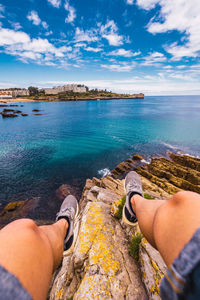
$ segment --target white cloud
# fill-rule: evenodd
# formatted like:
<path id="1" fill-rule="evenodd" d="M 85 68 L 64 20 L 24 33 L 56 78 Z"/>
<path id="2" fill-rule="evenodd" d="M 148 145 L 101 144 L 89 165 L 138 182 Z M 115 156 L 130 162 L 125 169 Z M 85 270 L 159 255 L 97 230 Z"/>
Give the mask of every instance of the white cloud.
<path id="1" fill-rule="evenodd" d="M 5 10 L 5 8 L 1 3 L 0 5 L 0 18 L 4 18 L 4 15 L 3 14 Z"/>
<path id="2" fill-rule="evenodd" d="M 166 62 L 167 60 L 163 53 L 157 52 L 152 52 L 154 53 L 150 53 L 148 56 L 144 57 L 143 56 L 144 62 L 141 63 L 141 65 L 146 66 L 159 66 L 161 62 Z"/>
<path id="3" fill-rule="evenodd" d="M 69 5 L 69 1 L 67 0 L 66 1 L 64 6 L 65 8 L 68 12 L 69 13 L 67 18 L 65 19 L 65 23 L 73 23 L 73 21 L 74 21 L 76 17 L 76 13 L 74 7 L 73 7 Z"/>
<path id="4" fill-rule="evenodd" d="M 94 52 L 96 52 L 96 53 L 101 51 L 104 49 L 96 47 L 95 48 L 91 47 L 88 47 L 83 50 Z"/>
<path id="5" fill-rule="evenodd" d="M 76 43 L 78 44 L 74 44 L 74 48 L 75 47 L 79 48 L 86 47 L 86 44 L 84 43 Z"/>
<path id="6" fill-rule="evenodd" d="M 183 69 L 189 67 L 186 65 L 180 65 L 175 67 L 178 69 Z"/>
<path id="7" fill-rule="evenodd" d="M 137 0 L 137 5 L 146 10 L 149 10 L 154 8 L 157 3 L 159 3 L 160 0 Z"/>
<path id="8" fill-rule="evenodd" d="M 127 4 L 132 5 L 133 5 L 133 0 L 127 0 Z"/>
<path id="9" fill-rule="evenodd" d="M 86 41 L 87 42 L 94 42 L 98 40 L 97 34 L 95 30 L 94 29 L 88 30 L 85 31 L 77 27 L 76 29 L 75 36 L 75 41 L 78 42 Z"/>
<path id="10" fill-rule="evenodd" d="M 9 22 L 14 29 L 16 31 L 22 28 L 22 27 L 19 22 L 15 22 L 9 21 Z"/>
<path id="11" fill-rule="evenodd" d="M 118 28 L 114 21 L 112 20 L 110 21 L 108 21 L 105 25 L 101 25 L 100 31 L 103 38 L 107 39 L 110 45 L 114 46 L 118 46 L 122 44 L 123 44 L 123 36 L 119 35 L 118 34 Z"/>
<path id="12" fill-rule="evenodd" d="M 8 29 L 1 28 L 0 31 L 0 46 L 11 45 L 21 43 L 28 43 L 30 42 L 30 38 L 29 35 L 23 32 L 16 32 L 12 30 Z"/>
<path id="13" fill-rule="evenodd" d="M 37 12 L 35 11 L 31 11 L 27 16 L 27 18 L 30 22 L 31 20 L 33 24 L 37 26 L 41 24 L 43 28 L 47 30 L 49 28 L 49 24 L 48 26 L 47 22 L 41 20 Z"/>
<path id="14" fill-rule="evenodd" d="M 41 21 L 41 19 L 39 17 L 37 12 L 35 11 L 31 11 L 27 16 L 27 18 L 30 22 L 31 20 L 33 24 L 37 26 L 40 25 Z"/>
<path id="15" fill-rule="evenodd" d="M 101 67 L 107 69 L 111 71 L 120 72 L 128 72 L 132 71 L 135 65 L 134 63 L 130 64 L 131 63 L 127 64 L 129 63 L 123 63 L 119 64 L 101 64 Z"/>
<path id="16" fill-rule="evenodd" d="M 142 53 L 140 52 L 133 52 L 130 50 L 126 50 L 122 48 L 120 49 L 118 49 L 110 52 L 106 55 L 114 56 L 118 56 L 129 57 L 133 57 L 138 55 Z"/>
<path id="17" fill-rule="evenodd" d="M 0 6 L 0 11 L 3 12 L 4 12 L 5 9 L 3 5 L 1 3 Z"/>
<path id="18" fill-rule="evenodd" d="M 44 21 L 41 22 L 43 23 L 41 23 L 44 29 L 48 29 L 49 25 Z"/>
<path id="19" fill-rule="evenodd" d="M 57 8 L 59 8 L 61 4 L 61 0 L 48 0 L 49 3 L 53 6 Z"/>
<path id="20" fill-rule="evenodd" d="M 31 39 L 27 33 L 20 31 L 16 31 L 4 28 L 0 28 L 0 46 L 5 53 L 15 56 L 25 62 L 32 60 L 39 64 L 46 64 L 46 62 L 50 63 L 54 63 L 58 65 L 65 62 L 66 64 L 66 60 L 74 55 L 75 58 L 76 53 L 73 54 L 72 47 L 68 47 L 64 46 L 60 47 L 56 47 L 52 44 L 46 39 L 39 38 L 35 38 Z"/>
<path id="21" fill-rule="evenodd" d="M 170 65 L 165 65 L 167 66 L 163 66 L 163 69 L 172 69 L 172 66 Z"/>
<path id="22" fill-rule="evenodd" d="M 180 32 L 185 38 L 180 41 L 167 46 L 165 46 L 165 50 L 172 55 L 174 60 L 178 60 L 184 57 L 197 57 L 200 50 L 200 11 L 200 0 L 194 0 L 190 1 L 186 0 L 175 0 L 177 1 L 169 0 L 137 0 L 137 4 L 142 8 L 148 10 L 154 8 L 156 4 L 159 4 L 161 8 L 160 11 L 160 17 L 159 15 L 161 21 L 157 21 L 157 18 L 153 17 L 147 26 L 148 31 L 154 34 L 167 32 L 172 30 L 176 30 Z"/>
<path id="23" fill-rule="evenodd" d="M 46 31 L 45 36 L 47 36 L 54 34 L 53 33 L 53 31 L 51 30 L 47 32 Z"/>

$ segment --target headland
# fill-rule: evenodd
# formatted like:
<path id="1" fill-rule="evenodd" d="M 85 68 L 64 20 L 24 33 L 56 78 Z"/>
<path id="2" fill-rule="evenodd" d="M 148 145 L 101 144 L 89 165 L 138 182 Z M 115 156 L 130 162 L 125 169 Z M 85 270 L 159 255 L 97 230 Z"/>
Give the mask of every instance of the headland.
<path id="1" fill-rule="evenodd" d="M 127 99 L 143 99 L 145 94 L 141 93 L 128 94 L 122 93 L 115 93 L 111 91 L 107 91 L 106 89 L 89 89 L 87 86 L 74 84 L 68 84 L 63 86 L 58 86 L 51 88 L 47 88 L 29 87 L 28 89 L 20 88 L 4 89 L 0 89 L 0 101 L 17 102 L 43 101 L 71 101 L 102 100 Z"/>

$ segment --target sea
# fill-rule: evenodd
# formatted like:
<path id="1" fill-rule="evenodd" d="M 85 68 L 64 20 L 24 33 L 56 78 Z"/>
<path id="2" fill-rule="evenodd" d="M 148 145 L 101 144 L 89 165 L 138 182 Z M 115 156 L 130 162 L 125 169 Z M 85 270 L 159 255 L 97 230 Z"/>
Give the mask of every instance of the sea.
<path id="1" fill-rule="evenodd" d="M 104 176 L 119 163 L 135 154 L 141 154 L 148 162 L 152 155 L 166 155 L 166 151 L 181 152 L 200 157 L 200 96 L 147 96 L 143 99 L 130 99 L 71 102 L 40 102 L 18 103 L 18 108 L 29 115 L 25 117 L 9 118 L 3 119 L 0 115 L 0 209 L 9 202 L 29 199 L 33 197 L 40 197 L 40 201 L 35 213 L 39 219 L 54 219 L 56 207 L 61 204 L 55 202 L 55 191 L 61 184 L 67 184 L 78 190 L 79 196 L 87 178 Z M 33 109 L 39 109 L 41 115 L 35 115 Z"/>

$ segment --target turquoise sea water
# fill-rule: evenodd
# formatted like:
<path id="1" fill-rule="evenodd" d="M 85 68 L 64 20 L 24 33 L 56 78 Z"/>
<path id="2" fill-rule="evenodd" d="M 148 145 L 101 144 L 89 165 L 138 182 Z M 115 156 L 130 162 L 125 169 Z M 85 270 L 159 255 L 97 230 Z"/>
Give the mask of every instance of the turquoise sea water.
<path id="1" fill-rule="evenodd" d="M 86 179 L 95 176 L 100 176 L 104 173 L 104 169 L 112 169 L 121 161 L 136 153 L 144 154 L 147 159 L 153 154 L 164 154 L 166 150 L 181 151 L 194 155 L 200 155 L 200 96 L 167 96 L 165 97 L 147 97 L 143 100 L 132 99 L 124 100 L 69 102 L 54 102 L 22 103 L 24 107 L 19 108 L 25 113 L 29 113 L 28 117 L 20 117 L 13 119 L 0 119 L 0 203 L 3 205 L 9 201 L 25 199 L 35 196 L 41 196 L 39 212 L 41 218 L 45 216 L 44 203 L 49 204 L 57 187 L 63 183 L 68 183 L 74 186 L 82 187 Z M 44 115 L 40 116 L 34 116 L 31 109 L 40 109 Z"/>

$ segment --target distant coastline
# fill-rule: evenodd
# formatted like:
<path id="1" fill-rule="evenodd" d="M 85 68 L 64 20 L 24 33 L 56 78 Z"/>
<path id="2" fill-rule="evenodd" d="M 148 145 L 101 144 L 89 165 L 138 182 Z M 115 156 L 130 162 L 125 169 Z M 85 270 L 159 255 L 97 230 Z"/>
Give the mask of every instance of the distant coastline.
<path id="1" fill-rule="evenodd" d="M 36 87 L 31 86 L 27 89 L 24 88 L 0 89 L 0 101 L 14 102 L 18 102 L 41 101 L 74 101 L 95 100 L 130 99 L 144 99 L 144 94 L 142 93 L 128 94 L 122 93 L 113 93 L 115 92 L 99 89 L 92 89 L 90 90 L 87 86 L 74 84 L 67 84 L 67 85 L 50 88 L 44 88 L 40 89 Z"/>
<path id="2" fill-rule="evenodd" d="M 119 96 L 119 97 L 114 96 L 112 97 L 99 97 L 91 98 L 93 97 L 83 98 L 79 97 L 73 98 L 65 98 L 61 99 L 48 97 L 46 98 L 33 99 L 31 98 L 18 98 L 6 99 L 2 99 L 1 98 L 0 103 L 4 103 L 21 102 L 37 102 L 41 101 L 48 102 L 62 102 L 79 101 L 90 101 L 107 100 L 112 100 L 129 99 L 144 99 L 144 97 L 135 97 L 131 96 L 127 97 L 123 97 Z"/>

